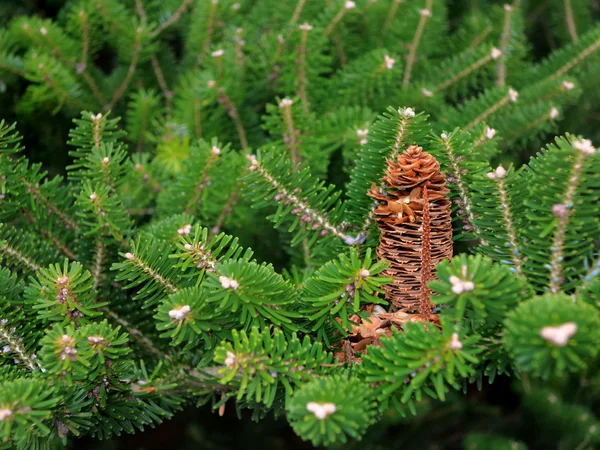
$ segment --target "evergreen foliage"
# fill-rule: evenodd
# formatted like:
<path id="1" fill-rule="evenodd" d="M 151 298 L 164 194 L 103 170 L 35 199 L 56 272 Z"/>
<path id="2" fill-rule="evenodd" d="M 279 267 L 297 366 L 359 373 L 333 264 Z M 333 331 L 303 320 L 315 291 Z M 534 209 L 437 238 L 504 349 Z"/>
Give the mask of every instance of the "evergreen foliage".
<path id="1" fill-rule="evenodd" d="M 470 402 L 467 394 L 508 376 L 521 400 L 520 419 L 533 418 L 549 435 L 536 437 L 508 422 L 485 432 L 476 427 L 459 433 L 465 449 L 592 448 L 600 442 L 598 407 L 600 332 L 600 153 L 594 145 L 600 137 L 589 125 L 600 97 L 600 30 L 585 1 L 545 2 L 543 6 L 431 0 L 381 1 L 85 0 L 67 2 L 54 19 L 24 13 L 19 5 L 0 13 L 0 101 L 5 105 L 0 134 L 0 448 L 37 449 L 67 448 L 77 438 L 106 439 L 156 426 L 187 406 L 208 404 L 217 412 L 249 410 L 256 421 L 270 414 L 287 421 L 298 436 L 316 446 L 352 445 L 363 437 L 375 449 L 368 427 L 417 427 L 422 416 L 439 414 L 448 403 L 458 416 Z M 380 188 L 388 160 L 394 161 L 412 144 L 436 157 L 451 193 L 455 258 L 439 263 L 425 287 L 436 309 L 426 318 L 396 310 L 382 295 L 391 278 L 382 275 L 391 262 L 375 258 L 379 237 L 370 188 Z M 560 46 L 541 61 L 527 30 L 540 17 L 557 28 L 551 46 Z M 22 146 L 21 129 L 35 129 L 44 157 Z M 48 139 L 54 126 L 64 143 Z"/>

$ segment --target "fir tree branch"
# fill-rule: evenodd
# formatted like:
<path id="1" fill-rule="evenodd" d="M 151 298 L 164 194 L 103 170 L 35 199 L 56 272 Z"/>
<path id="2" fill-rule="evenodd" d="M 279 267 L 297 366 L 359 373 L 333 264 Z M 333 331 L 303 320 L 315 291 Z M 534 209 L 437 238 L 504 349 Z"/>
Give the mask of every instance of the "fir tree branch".
<path id="1" fill-rule="evenodd" d="M 324 31 L 324 36 L 327 37 L 332 33 L 337 25 L 349 10 L 355 8 L 355 3 L 352 1 L 346 1 L 342 7 L 338 12 L 332 19 Z"/>
<path id="2" fill-rule="evenodd" d="M 154 270 L 143 261 L 132 253 L 128 252 L 125 255 L 128 260 L 147 274 L 151 277 L 160 285 L 166 290 L 173 293 L 177 292 L 177 289 L 173 283 L 169 280 L 165 278 L 159 273 Z"/>
<path id="3" fill-rule="evenodd" d="M 103 310 L 105 313 L 117 323 L 127 330 L 132 339 L 136 341 L 144 348 L 150 353 L 162 358 L 163 357 L 170 359 L 165 353 L 161 351 L 153 344 L 151 340 L 146 337 L 141 331 L 133 326 L 125 319 L 121 317 L 113 311 L 105 307 Z"/>
<path id="4" fill-rule="evenodd" d="M 299 143 L 296 138 L 300 131 L 294 128 L 292 113 L 292 107 L 293 101 L 285 97 L 279 104 L 285 129 L 284 134 L 284 141 L 291 159 L 296 164 L 300 162 L 300 154 Z"/>
<path id="5" fill-rule="evenodd" d="M 171 17 L 160 25 L 160 26 L 150 33 L 150 37 L 154 38 L 167 28 L 177 22 L 185 12 L 190 4 L 191 4 L 193 0 L 183 0 L 179 7 Z"/>
<path id="6" fill-rule="evenodd" d="M 403 82 L 403 86 L 408 86 L 410 82 L 411 72 L 416 59 L 417 50 L 420 43 L 420 40 L 426 23 L 431 16 L 431 11 L 433 0 L 426 0 L 426 7 L 420 11 L 420 17 L 415 34 L 411 43 L 409 52 L 406 58 L 406 64 Z"/>
<path id="7" fill-rule="evenodd" d="M 464 209 L 466 216 L 465 218 L 468 223 L 467 227 L 471 230 L 473 230 L 479 239 L 479 229 L 476 224 L 474 215 L 472 209 L 469 190 L 465 181 L 462 176 L 463 170 L 451 146 L 447 135 L 443 134 L 442 136 L 443 147 L 451 167 L 452 172 L 451 177 L 448 177 L 448 183 L 453 182 L 457 187 L 461 203 L 462 210 Z"/>
<path id="8" fill-rule="evenodd" d="M 248 148 L 248 144 L 244 127 L 241 121 L 239 114 L 235 105 L 227 94 L 224 87 L 217 88 L 218 96 L 218 101 L 223 107 L 230 117 L 233 119 L 243 151 Z"/>
<path id="9" fill-rule="evenodd" d="M 52 53 L 57 55 L 65 64 L 75 69 L 77 74 L 82 76 L 90 88 L 95 98 L 101 103 L 102 105 L 105 101 L 96 83 L 87 71 L 86 62 L 85 64 L 86 59 L 84 59 L 80 66 L 75 62 L 66 57 L 66 56 L 55 43 L 46 29 L 40 29 L 40 33 L 48 44 L 52 50 Z M 83 22 L 83 58 L 87 58 L 87 49 L 89 41 L 89 26 L 85 12 L 81 11 L 79 15 Z"/>
<path id="10" fill-rule="evenodd" d="M 586 155 L 585 151 L 577 150 L 573 164 L 572 172 L 568 182 L 567 189 L 560 204 L 553 207 L 553 213 L 557 218 L 558 222 L 553 239 L 550 266 L 551 267 L 549 288 L 551 293 L 558 293 L 562 282 L 562 264 L 564 257 L 564 251 L 565 239 L 570 217 L 574 210 L 574 201 Z M 575 141 L 572 145 L 576 148 L 582 141 Z"/>
<path id="11" fill-rule="evenodd" d="M 513 223 L 508 194 L 506 188 L 504 176 L 505 172 L 503 168 L 500 172 L 498 168 L 495 173 L 488 174 L 488 177 L 496 181 L 496 186 L 498 190 L 500 199 L 500 206 L 504 220 L 505 225 L 511 250 L 513 264 L 517 275 L 521 277 L 523 276 L 522 269 L 521 251 L 520 251 L 518 242 L 517 233 Z"/>
<path id="12" fill-rule="evenodd" d="M 557 118 L 559 113 L 557 107 L 552 107 L 549 112 L 545 112 L 541 115 L 523 126 L 517 129 L 511 129 L 507 132 L 503 133 L 504 140 L 508 141 L 517 138 L 521 136 L 527 136 L 529 131 L 537 129 L 541 125 L 549 121 L 553 120 Z"/>
<path id="13" fill-rule="evenodd" d="M 386 36 L 390 26 L 395 17 L 398 7 L 402 2 L 402 0 L 393 0 L 392 5 L 391 3 L 390 8 L 386 17 L 386 19 L 382 28 L 381 35 L 382 37 Z"/>
<path id="14" fill-rule="evenodd" d="M 10 352 L 14 352 L 16 356 L 15 360 L 30 370 L 33 371 L 43 370 L 40 364 L 36 359 L 35 354 L 29 355 L 22 344 L 23 338 L 15 336 L 16 328 L 8 328 L 8 319 L 0 319 L 0 342 L 6 346 L 1 350 L 5 353 Z"/>
<path id="15" fill-rule="evenodd" d="M 211 45 L 212 41 L 212 36 L 214 29 L 215 17 L 217 8 L 218 0 L 211 0 L 211 5 L 210 5 L 208 21 L 207 26 L 206 36 L 204 41 L 202 45 L 202 49 L 197 58 L 195 63 L 194 70 L 198 68 L 201 62 Z"/>
<path id="16" fill-rule="evenodd" d="M 96 251 L 94 267 L 92 271 L 92 275 L 94 282 L 92 289 L 96 290 L 100 283 L 102 278 L 102 266 L 105 254 L 105 246 L 103 242 L 98 238 L 96 245 Z"/>
<path id="17" fill-rule="evenodd" d="M 571 0 L 563 0 L 564 7 L 565 11 L 565 19 L 567 26 L 568 31 L 572 42 L 578 42 L 578 36 L 571 3 Z"/>
<path id="18" fill-rule="evenodd" d="M 561 77 L 565 74 L 575 66 L 585 60 L 589 56 L 595 52 L 600 49 L 600 38 L 599 38 L 583 50 L 568 62 L 565 64 L 553 74 L 549 78 L 556 78 Z"/>
<path id="19" fill-rule="evenodd" d="M 472 50 L 477 48 L 487 37 L 493 30 L 492 26 L 488 26 L 477 36 L 472 40 L 468 47 L 468 49 Z"/>
<path id="20" fill-rule="evenodd" d="M 297 22 L 299 18 L 303 8 L 306 1 L 307 0 L 298 0 L 298 2 L 295 9 L 291 19 L 290 20 L 290 25 L 295 25 Z"/>
<path id="21" fill-rule="evenodd" d="M 139 56 L 141 49 L 141 42 L 143 29 L 139 26 L 136 30 L 136 37 L 134 45 L 133 50 L 131 61 L 126 75 L 124 80 L 115 91 L 109 103 L 104 106 L 104 111 L 107 111 L 113 108 L 116 103 L 121 97 L 124 93 L 129 85 L 130 82 L 136 69 Z"/>
<path id="22" fill-rule="evenodd" d="M 152 55 L 151 62 L 156 78 L 162 91 L 166 101 L 167 110 L 172 110 L 172 104 L 173 92 L 169 89 L 160 66 L 158 59 L 156 55 Z"/>
<path id="23" fill-rule="evenodd" d="M 498 57 L 497 49 L 493 48 L 492 52 L 476 61 L 468 67 L 449 79 L 438 84 L 433 90 L 434 93 L 438 91 L 442 91 L 453 85 L 477 70 L 484 65 Z"/>
<path id="24" fill-rule="evenodd" d="M 11 256 L 17 260 L 30 271 L 35 272 L 40 271 L 41 267 L 33 261 L 23 254 L 17 249 L 11 246 L 6 242 L 0 244 L 0 251 Z"/>
<path id="25" fill-rule="evenodd" d="M 64 224 L 67 229 L 71 229 L 78 233 L 79 227 L 67 214 L 62 211 L 49 200 L 41 191 L 37 183 L 34 185 L 32 184 L 24 178 L 21 178 L 19 181 L 23 182 L 27 188 L 28 191 L 32 196 L 35 200 L 39 200 L 48 211 L 55 214 Z"/>
<path id="26" fill-rule="evenodd" d="M 503 31 L 501 36 L 500 49 L 501 53 L 496 64 L 496 86 L 503 87 L 506 83 L 506 58 L 508 47 L 510 41 L 511 21 L 514 7 L 516 7 L 516 2 L 512 6 L 508 4 L 504 4 L 504 18 Z"/>
<path id="27" fill-rule="evenodd" d="M 43 227 L 38 227 L 39 230 L 45 238 L 49 240 L 57 250 L 71 260 L 75 260 L 75 253 L 65 245 L 61 243 L 58 237 L 53 234 L 46 228 L 42 226 Z M 24 215 L 30 223 L 37 223 L 37 220 L 32 211 L 23 208 L 23 213 Z"/>
<path id="28" fill-rule="evenodd" d="M 220 154 L 220 149 L 213 147 L 212 151 L 207 160 L 202 173 L 200 174 L 199 181 L 196 185 L 194 191 L 190 197 L 184 211 L 185 214 L 191 214 L 194 210 L 195 206 L 198 204 L 204 190 L 209 180 L 208 175 L 209 171 L 213 165 L 218 159 L 218 155 Z"/>
<path id="29" fill-rule="evenodd" d="M 302 101 L 305 113 L 308 113 L 309 103 L 306 88 L 306 57 L 308 33 L 313 27 L 306 23 L 300 26 L 301 34 L 301 42 L 297 49 L 298 55 L 298 59 L 296 60 L 297 74 L 297 95 Z"/>
<path id="30" fill-rule="evenodd" d="M 491 106 L 482 113 L 477 117 L 465 126 L 463 128 L 464 131 L 467 131 L 471 129 L 475 126 L 484 121 L 491 115 L 495 113 L 510 102 L 515 102 L 519 93 L 513 89 L 509 89 L 506 96 L 502 97 L 498 102 Z"/>
<path id="31" fill-rule="evenodd" d="M 323 229 L 341 239 L 346 243 L 354 243 L 357 238 L 344 234 L 341 228 L 333 225 L 326 216 L 311 208 L 307 201 L 290 192 L 284 187 L 270 174 L 263 168 L 255 157 L 249 156 L 250 165 L 249 170 L 257 172 L 265 180 L 272 186 L 273 186 L 280 197 L 281 201 L 288 202 L 294 206 L 301 214 L 310 217 L 315 222 L 320 224 Z"/>

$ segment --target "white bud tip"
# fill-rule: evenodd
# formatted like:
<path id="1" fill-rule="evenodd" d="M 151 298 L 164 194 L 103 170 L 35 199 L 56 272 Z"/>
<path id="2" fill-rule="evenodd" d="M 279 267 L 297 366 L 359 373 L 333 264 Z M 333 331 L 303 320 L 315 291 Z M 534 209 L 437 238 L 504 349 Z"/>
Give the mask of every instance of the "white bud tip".
<path id="1" fill-rule="evenodd" d="M 190 311 L 191 310 L 189 305 L 186 305 L 170 310 L 168 314 L 171 319 L 175 320 L 180 321 L 184 320 Z"/>
<path id="2" fill-rule="evenodd" d="M 356 7 L 356 5 L 354 1 L 346 1 L 344 7 L 348 10 L 352 9 Z"/>
<path id="3" fill-rule="evenodd" d="M 284 108 L 292 105 L 293 104 L 293 100 L 288 98 L 285 98 L 280 101 L 279 106 L 280 108 Z"/>
<path id="4" fill-rule="evenodd" d="M 422 95 L 429 98 L 433 96 L 433 92 L 425 88 L 422 88 L 421 91 Z"/>
<path id="5" fill-rule="evenodd" d="M 360 273 L 361 278 L 368 278 L 371 274 L 369 270 L 365 269 L 362 269 Z"/>
<path id="6" fill-rule="evenodd" d="M 460 341 L 457 333 L 453 333 L 451 337 L 450 345 L 450 349 L 454 350 L 458 350 L 462 349 L 463 345 Z"/>
<path id="7" fill-rule="evenodd" d="M 7 419 L 12 415 L 12 411 L 10 409 L 4 408 L 2 409 L 0 409 L 0 421 L 3 421 Z"/>
<path id="8" fill-rule="evenodd" d="M 452 290 L 455 294 L 459 295 L 465 292 L 474 290 L 474 283 L 466 280 L 462 280 L 456 276 L 454 275 L 449 277 L 449 280 L 452 285 Z"/>
<path id="9" fill-rule="evenodd" d="M 358 129 L 356 133 L 358 137 L 363 138 L 368 134 L 368 129 Z"/>
<path id="10" fill-rule="evenodd" d="M 584 153 L 585 154 L 590 155 L 594 154 L 596 150 L 594 146 L 592 144 L 591 140 L 587 139 L 581 139 L 583 140 L 578 140 L 573 143 L 573 147 L 578 150 Z"/>
<path id="11" fill-rule="evenodd" d="M 443 133 L 440 135 L 441 139 L 446 140 L 448 139 L 448 135 L 445 133 Z"/>
<path id="12" fill-rule="evenodd" d="M 508 95 L 511 102 L 516 102 L 519 94 L 518 93 L 516 90 L 510 89 L 508 91 Z"/>
<path id="13" fill-rule="evenodd" d="M 558 117 L 559 116 L 559 112 L 557 108 L 556 107 L 552 107 L 550 111 L 549 116 L 552 119 L 554 119 Z"/>
<path id="14" fill-rule="evenodd" d="M 512 10 L 512 6 L 508 4 L 505 4 L 504 6 L 504 10 L 508 12 L 510 12 Z"/>
<path id="15" fill-rule="evenodd" d="M 305 23 L 299 26 L 300 30 L 305 31 L 309 31 L 313 29 L 314 28 L 310 25 L 311 24 Z M 281 43 L 281 40 L 280 41 Z"/>
<path id="16" fill-rule="evenodd" d="M 125 255 L 126 259 L 132 260 L 133 258 L 134 260 L 134 255 L 132 253 L 128 252 Z"/>
<path id="17" fill-rule="evenodd" d="M 42 35 L 46 36 L 47 34 L 48 33 L 46 28 L 42 27 L 43 28 L 39 28 L 41 29 L 39 30 Z"/>
<path id="18" fill-rule="evenodd" d="M 209 80 L 207 83 L 207 87 L 210 89 L 214 88 L 216 84 L 216 81 L 214 80 Z"/>
<path id="19" fill-rule="evenodd" d="M 221 149 L 216 146 L 213 146 L 211 149 L 211 153 L 216 156 L 220 155 L 221 151 Z"/>
<path id="20" fill-rule="evenodd" d="M 109 162 L 109 158 L 108 157 L 104 157 L 103 159 L 103 163 L 106 164 L 110 163 Z"/>
<path id="21" fill-rule="evenodd" d="M 496 134 L 496 130 L 492 128 L 488 127 L 487 127 L 485 131 L 485 135 L 487 139 L 492 139 Z"/>
<path id="22" fill-rule="evenodd" d="M 425 9 L 420 10 L 420 15 L 424 17 L 431 17 L 432 15 L 431 11 L 429 9 L 425 8 Z"/>
<path id="23" fill-rule="evenodd" d="M 187 224 L 178 229 L 178 234 L 181 235 L 186 235 L 190 234 L 192 226 L 191 224 Z"/>
<path id="24" fill-rule="evenodd" d="M 573 322 L 568 322 L 558 326 L 554 327 L 548 326 L 549 327 L 544 327 L 540 330 L 540 334 L 542 338 L 551 343 L 557 346 L 561 347 L 566 345 L 571 337 L 577 332 L 577 325 Z"/>
<path id="25" fill-rule="evenodd" d="M 223 56 L 224 52 L 224 50 L 222 49 L 220 49 L 213 52 L 212 51 L 212 56 L 215 57 L 219 57 Z"/>
<path id="26" fill-rule="evenodd" d="M 398 111 L 399 114 L 404 117 L 411 118 L 415 117 L 415 113 L 413 109 L 409 107 L 407 108 L 400 108 Z"/>
<path id="27" fill-rule="evenodd" d="M 229 278 L 225 276 L 219 276 L 219 281 L 224 289 L 236 289 L 239 287 L 239 283 L 235 280 Z"/>
<path id="28" fill-rule="evenodd" d="M 575 85 L 575 84 L 566 80 L 565 79 L 562 83 L 562 87 L 566 90 L 570 90 L 574 89 Z"/>
<path id="29" fill-rule="evenodd" d="M 502 55 L 502 51 L 497 48 L 493 48 L 490 55 L 491 55 L 491 58 L 495 60 L 496 59 Z"/>
<path id="30" fill-rule="evenodd" d="M 336 408 L 335 404 L 331 403 L 324 403 L 310 402 L 306 404 L 306 408 L 309 412 L 313 413 L 316 418 L 320 420 L 324 419 L 330 415 L 336 412 Z"/>
<path id="31" fill-rule="evenodd" d="M 101 119 L 102 119 L 103 115 L 100 113 L 99 113 L 95 115 L 92 114 L 91 117 L 92 120 L 97 121 Z"/>
<path id="32" fill-rule="evenodd" d="M 192 250 L 193 246 L 192 245 L 188 243 L 189 244 L 185 244 L 184 247 L 184 249 L 190 251 L 188 250 Z"/>
<path id="33" fill-rule="evenodd" d="M 395 63 L 395 59 L 392 58 L 387 55 L 384 55 L 384 61 L 385 67 L 389 70 L 391 70 L 393 67 Z"/>
<path id="34" fill-rule="evenodd" d="M 240 3 L 234 3 L 231 7 L 232 10 L 236 10 L 240 9 Z"/>
<path id="35" fill-rule="evenodd" d="M 225 367 L 231 368 L 235 365 L 236 359 L 234 352 L 228 351 L 226 353 L 226 358 L 224 362 L 224 364 L 227 366 Z"/>
<path id="36" fill-rule="evenodd" d="M 95 200 L 97 198 L 97 194 L 95 192 L 91 194 L 90 194 L 89 198 L 91 199 L 89 200 Z"/>

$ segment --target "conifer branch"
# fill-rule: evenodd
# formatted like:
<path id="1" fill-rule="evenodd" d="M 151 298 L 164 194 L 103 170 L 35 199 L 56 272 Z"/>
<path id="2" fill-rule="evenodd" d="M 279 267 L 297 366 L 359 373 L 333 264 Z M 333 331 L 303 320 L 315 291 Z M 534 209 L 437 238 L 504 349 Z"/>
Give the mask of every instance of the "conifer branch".
<path id="1" fill-rule="evenodd" d="M 496 86 L 501 87 L 505 86 L 506 80 L 506 57 L 510 40 L 511 22 L 514 5 L 504 4 L 504 20 L 503 29 L 501 37 L 500 48 L 501 53 L 496 64 Z"/>
<path id="2" fill-rule="evenodd" d="M 67 229 L 71 229 L 75 231 L 79 231 L 79 227 L 66 213 L 62 211 L 49 200 L 41 191 L 38 184 L 33 185 L 24 178 L 19 179 L 24 183 L 27 188 L 29 192 L 35 200 L 39 200 L 48 211 L 55 214 L 64 224 Z"/>
<path id="3" fill-rule="evenodd" d="M 324 36 L 327 37 L 333 32 L 337 25 L 348 11 L 352 9 L 357 5 L 352 1 L 346 1 L 342 7 L 338 12 L 332 19 L 324 31 Z"/>
<path id="4" fill-rule="evenodd" d="M 48 44 L 52 50 L 52 53 L 57 55 L 65 64 L 73 68 L 77 74 L 82 76 L 90 88 L 93 94 L 100 104 L 103 104 L 105 101 L 97 85 L 93 79 L 88 73 L 86 64 L 87 54 L 87 50 L 89 42 L 89 25 L 85 13 L 81 14 L 81 11 L 79 15 L 83 22 L 82 26 L 83 30 L 83 39 L 82 62 L 80 66 L 75 62 L 69 59 L 60 49 L 53 40 L 48 32 L 45 28 L 40 29 L 40 33 Z"/>
<path id="5" fill-rule="evenodd" d="M 467 223 L 464 228 L 468 230 L 473 230 L 479 239 L 479 229 L 476 224 L 474 215 L 472 209 L 472 204 L 468 187 L 463 177 L 463 170 L 451 146 L 447 135 L 443 134 L 442 137 L 443 146 L 452 171 L 451 176 L 448 177 L 448 182 L 456 185 L 459 194 L 461 207 L 465 212 L 465 219 Z"/>
<path id="6" fill-rule="evenodd" d="M 146 19 L 146 13 L 143 5 L 143 1 L 141 0 L 135 0 L 136 6 L 136 12 L 142 20 Z"/>
<path id="7" fill-rule="evenodd" d="M 565 74 L 575 66 L 585 60 L 589 56 L 600 49 L 600 38 L 599 38 L 583 50 L 554 73 L 555 74 L 550 75 L 550 78 L 556 78 L 564 76 Z"/>
<path id="8" fill-rule="evenodd" d="M 191 4 L 193 0 L 183 0 L 179 7 L 171 17 L 150 33 L 150 37 L 154 38 L 167 28 L 177 22 L 185 12 L 190 4 Z"/>
<path id="9" fill-rule="evenodd" d="M 308 113 L 309 104 L 306 87 L 306 57 L 308 33 L 313 27 L 306 23 L 300 26 L 301 32 L 301 42 L 297 49 L 298 54 L 298 58 L 296 62 L 297 72 L 297 96 L 301 99 L 305 113 Z"/>
<path id="10" fill-rule="evenodd" d="M 382 28 L 381 34 L 382 36 L 386 36 L 390 26 L 395 17 L 398 7 L 402 2 L 402 0 L 393 0 L 392 4 L 391 5 Z"/>
<path id="11" fill-rule="evenodd" d="M 208 21 L 207 26 L 206 36 L 203 43 L 201 51 L 196 59 L 194 69 L 198 68 L 203 58 L 207 52 L 211 45 L 212 41 L 212 36 L 214 29 L 215 17 L 217 8 L 218 0 L 211 0 L 211 5 L 210 5 Z"/>
<path id="12" fill-rule="evenodd" d="M 305 215 L 315 222 L 320 224 L 323 229 L 341 239 L 346 243 L 353 243 L 357 239 L 343 233 L 342 229 L 333 225 L 329 220 L 326 215 L 311 208 L 307 201 L 290 192 L 284 187 L 270 174 L 263 168 L 255 157 L 249 156 L 250 165 L 249 170 L 257 173 L 271 185 L 275 189 L 282 201 L 291 203 L 297 209 L 299 214 Z"/>
<path id="13" fill-rule="evenodd" d="M 158 59 L 156 55 L 152 55 L 151 62 L 156 78 L 162 91 L 166 101 L 167 110 L 171 111 L 172 107 L 172 102 L 173 92 L 169 89 L 160 66 Z M 142 133 L 140 133 L 140 138 L 141 140 Z"/>
<path id="14" fill-rule="evenodd" d="M 30 271 L 35 272 L 40 271 L 41 267 L 29 258 L 22 253 L 17 249 L 11 246 L 6 242 L 0 244 L 0 251 L 14 258 L 18 261 Z"/>
<path id="15" fill-rule="evenodd" d="M 151 277 L 153 279 L 167 291 L 169 291 L 173 293 L 177 292 L 177 289 L 173 283 L 169 280 L 165 278 L 159 273 L 154 270 L 138 257 L 129 252 L 124 255 L 129 261 Z"/>
<path id="16" fill-rule="evenodd" d="M 426 7 L 420 11 L 420 17 L 418 25 L 406 59 L 406 65 L 404 74 L 403 85 L 408 86 L 410 82 L 412 69 L 416 59 L 417 50 L 420 43 L 421 37 L 426 23 L 433 13 L 431 11 L 433 0 L 426 0 Z"/>
<path id="17" fill-rule="evenodd" d="M 472 64 L 454 76 L 445 81 L 442 82 L 433 89 L 433 92 L 442 91 L 453 85 L 477 70 L 489 62 L 497 58 L 499 54 L 497 49 L 493 48 L 492 52 L 476 61 Z"/>
<path id="18" fill-rule="evenodd" d="M 523 126 L 517 129 L 512 129 L 508 132 L 503 133 L 504 140 L 509 140 L 517 138 L 521 136 L 527 136 L 529 131 L 538 129 L 537 128 L 541 125 L 547 122 L 555 119 L 559 116 L 559 112 L 556 107 L 552 107 L 549 112 L 544 112 L 538 117 L 530 121 Z"/>
<path id="19" fill-rule="evenodd" d="M 553 239 L 550 265 L 551 269 L 549 287 L 551 293 L 558 293 L 563 282 L 562 275 L 562 264 L 564 257 L 564 251 L 565 239 L 570 217 L 574 210 L 574 201 L 587 153 L 576 148 L 580 145 L 585 145 L 584 141 L 574 141 L 573 146 L 576 150 L 575 158 L 573 163 L 572 172 L 568 182 L 567 189 L 562 199 L 561 203 L 553 206 L 553 212 L 558 222 Z"/>
<path id="20" fill-rule="evenodd" d="M 132 339 L 136 341 L 144 348 L 149 352 L 159 357 L 164 357 L 168 358 L 168 356 L 166 355 L 155 346 L 152 341 L 145 336 L 141 331 L 133 326 L 125 319 L 121 317 L 116 313 L 108 308 L 104 308 L 103 311 L 111 318 L 117 323 L 127 330 Z"/>
<path id="21" fill-rule="evenodd" d="M 284 134 L 284 141 L 291 159 L 296 164 L 300 162 L 300 154 L 299 144 L 296 139 L 296 137 L 300 132 L 294 128 L 292 113 L 292 107 L 293 101 L 285 97 L 279 104 L 285 129 Z"/>
<path id="22" fill-rule="evenodd" d="M 239 114 L 235 105 L 227 94 L 224 87 L 220 87 L 217 89 L 218 95 L 218 101 L 223 107 L 228 114 L 233 120 L 239 137 L 242 148 L 244 150 L 248 148 L 248 144 L 244 127 L 241 121 Z"/>
<path id="23" fill-rule="evenodd" d="M 95 217 L 97 222 L 101 228 L 107 228 L 109 234 L 115 238 L 124 248 L 129 248 L 129 244 L 119 230 L 107 219 L 108 215 L 102 204 L 101 197 L 94 192 L 90 196 L 89 200 L 93 205 L 93 213 Z"/>
<path id="24" fill-rule="evenodd" d="M 518 92 L 512 89 L 509 89 L 506 96 L 503 97 L 497 102 L 491 106 L 473 120 L 463 127 L 463 131 L 468 131 L 480 123 L 484 121 L 491 115 L 495 113 L 510 102 L 516 102 L 518 96 Z"/>
<path id="25" fill-rule="evenodd" d="M 487 37 L 493 30 L 492 26 L 488 26 L 478 35 L 472 40 L 468 47 L 468 49 L 473 50 L 477 48 Z"/>
<path id="26" fill-rule="evenodd" d="M 94 282 L 92 289 L 96 290 L 99 285 L 101 281 L 102 275 L 102 266 L 104 261 L 105 251 L 105 246 L 103 242 L 99 238 L 96 245 L 96 251 L 94 267 L 92 271 L 92 275 Z"/>
<path id="27" fill-rule="evenodd" d="M 578 36 L 571 3 L 571 0 L 563 0 L 565 12 L 565 19 L 567 26 L 568 31 L 572 42 L 578 42 Z"/>
<path id="28" fill-rule="evenodd" d="M 104 106 L 104 111 L 107 111 L 113 108 L 116 103 L 121 97 L 124 93 L 129 85 L 137 66 L 139 56 L 141 49 L 141 44 L 143 28 L 139 27 L 136 30 L 136 37 L 133 49 L 131 61 L 126 75 L 123 81 L 115 91 L 109 103 Z"/>
<path id="29" fill-rule="evenodd" d="M 209 181 L 208 173 L 213 164 L 217 161 L 220 151 L 217 147 L 213 147 L 204 167 L 203 172 L 200 174 L 199 181 L 196 186 L 186 205 L 184 213 L 187 214 L 191 214 L 196 206 L 199 202 L 205 187 Z"/>
<path id="30" fill-rule="evenodd" d="M 0 343 L 4 344 L 4 348 L 0 350 L 4 353 L 12 352 L 16 355 L 15 360 L 31 371 L 43 370 L 40 364 L 37 360 L 35 354 L 29 355 L 22 343 L 24 339 L 15 335 L 16 331 L 16 328 L 8 328 L 8 319 L 0 319 Z"/>
<path id="31" fill-rule="evenodd" d="M 510 245 L 513 264 L 515 270 L 518 276 L 523 276 L 522 269 L 523 265 L 516 230 L 513 223 L 508 194 L 505 184 L 505 175 L 506 171 L 500 167 L 493 173 L 489 173 L 488 178 L 495 180 L 500 199 L 500 206 L 504 220 L 504 224 L 507 232 L 508 240 L 508 244 Z"/>
<path id="32" fill-rule="evenodd" d="M 146 170 L 145 166 L 140 163 L 136 163 L 134 167 L 136 171 L 140 173 L 144 182 L 149 184 L 154 192 L 156 193 L 164 190 L 163 186 L 156 180 L 148 170 Z"/>
<path id="33" fill-rule="evenodd" d="M 57 250 L 71 260 L 75 260 L 75 253 L 70 249 L 66 245 L 62 244 L 58 237 L 51 233 L 48 229 L 42 227 L 38 229 L 44 237 L 50 241 Z M 38 222 L 32 211 L 23 208 L 23 213 L 24 215 L 30 223 L 36 223 Z"/>
<path id="34" fill-rule="evenodd" d="M 306 1 L 307 0 L 298 0 L 298 2 L 295 9 L 291 19 L 290 20 L 290 25 L 295 25 L 297 22 L 299 18 L 303 8 Z"/>

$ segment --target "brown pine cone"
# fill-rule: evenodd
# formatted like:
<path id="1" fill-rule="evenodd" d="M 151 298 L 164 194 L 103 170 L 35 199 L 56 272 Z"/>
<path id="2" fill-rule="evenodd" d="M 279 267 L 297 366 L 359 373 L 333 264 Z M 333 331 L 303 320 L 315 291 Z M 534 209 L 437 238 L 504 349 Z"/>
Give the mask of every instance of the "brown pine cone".
<path id="1" fill-rule="evenodd" d="M 434 267 L 440 260 L 452 258 L 452 232 L 451 207 L 445 178 L 436 159 L 418 146 L 411 146 L 402 154 L 398 156 L 398 162 L 388 160 L 388 168 L 382 180 L 385 187 L 378 187 L 374 185 L 368 195 L 380 202 L 374 212 L 380 231 L 380 243 L 377 250 L 378 257 L 392 263 L 384 275 L 394 278 L 393 282 L 385 286 L 386 298 L 402 311 L 409 313 L 418 313 L 426 320 L 430 319 L 431 310 L 430 293 L 426 285 L 434 275 Z M 428 198 L 427 205 L 423 198 Z"/>

